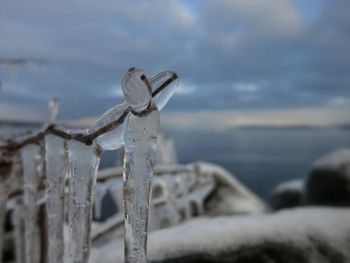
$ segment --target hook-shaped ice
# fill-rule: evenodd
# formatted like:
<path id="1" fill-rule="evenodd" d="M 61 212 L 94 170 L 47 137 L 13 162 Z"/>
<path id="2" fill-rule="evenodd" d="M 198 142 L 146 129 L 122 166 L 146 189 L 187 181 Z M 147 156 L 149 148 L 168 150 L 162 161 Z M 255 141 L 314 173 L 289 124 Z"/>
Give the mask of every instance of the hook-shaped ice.
<path id="1" fill-rule="evenodd" d="M 131 109 L 135 112 L 141 112 L 147 109 L 151 104 L 152 100 L 159 111 L 162 110 L 167 103 L 174 94 L 178 86 L 178 76 L 172 71 L 163 71 L 151 78 L 147 76 L 145 72 L 141 69 L 133 67 L 128 70 L 122 82 L 122 90 L 126 100 L 122 103 L 112 108 L 103 114 L 89 130 L 90 134 L 111 123 L 115 123 L 115 127 L 111 127 L 110 131 L 100 136 L 96 139 L 96 144 L 100 146 L 104 150 L 115 150 L 121 148 L 124 144 L 123 139 L 124 135 L 125 121 L 128 116 Z"/>

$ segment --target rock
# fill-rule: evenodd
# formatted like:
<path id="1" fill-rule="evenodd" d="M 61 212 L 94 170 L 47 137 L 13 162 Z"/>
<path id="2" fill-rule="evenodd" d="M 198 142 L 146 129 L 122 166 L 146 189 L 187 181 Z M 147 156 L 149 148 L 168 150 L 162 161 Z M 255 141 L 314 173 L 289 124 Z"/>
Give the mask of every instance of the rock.
<path id="1" fill-rule="evenodd" d="M 349 222 L 350 214 L 350 209 L 332 208 L 298 208 L 266 215 L 254 215 L 208 218 L 199 218 L 181 225 L 151 233 L 149 238 L 148 253 L 149 262 L 158 263 L 171 263 L 175 262 L 188 263 L 198 262 L 205 263 L 223 262 L 238 263 L 297 263 L 343 263 L 350 262 L 350 226 Z M 93 249 L 91 262 L 108 263 L 123 262 L 123 244 L 119 242 L 112 242 L 104 246 Z"/>
<path id="2" fill-rule="evenodd" d="M 261 213 L 266 211 L 266 206 L 264 202 L 238 180 L 237 180 L 235 176 L 221 167 L 214 164 L 203 162 L 198 162 L 197 165 L 198 169 L 197 173 L 203 176 L 209 176 L 213 178 L 216 186 L 214 191 L 212 193 L 205 201 L 205 214 L 211 216 L 251 213 Z"/>
<path id="3" fill-rule="evenodd" d="M 344 206 L 350 206 L 350 149 L 342 149 L 331 153 L 321 158 L 314 163 L 310 174 L 306 182 L 306 201 L 308 205 Z"/>
<path id="4" fill-rule="evenodd" d="M 277 210 L 296 207 L 301 206 L 303 202 L 304 188 L 304 181 L 302 180 L 294 180 L 292 181 L 288 181 L 280 184 L 276 187 L 273 190 L 271 194 L 271 205 L 273 210 Z"/>

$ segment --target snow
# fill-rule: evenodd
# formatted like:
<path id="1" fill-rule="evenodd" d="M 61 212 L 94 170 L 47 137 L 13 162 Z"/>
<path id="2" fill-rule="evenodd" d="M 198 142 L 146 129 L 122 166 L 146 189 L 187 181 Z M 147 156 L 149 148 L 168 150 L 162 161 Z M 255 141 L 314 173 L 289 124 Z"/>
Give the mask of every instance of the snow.
<path id="1" fill-rule="evenodd" d="M 184 263 L 188 257 L 210 258 L 219 262 L 224 261 L 235 256 L 239 258 L 246 249 L 252 253 L 266 244 L 285 245 L 292 251 L 292 249 L 300 250 L 300 256 L 307 257 L 309 262 L 322 263 L 322 254 L 317 247 L 321 243 L 325 244 L 324 253 L 329 249 L 335 250 L 349 261 L 350 257 L 348 234 L 350 230 L 349 220 L 350 216 L 350 209 L 316 208 L 298 208 L 300 209 L 287 210 L 273 214 L 242 216 L 236 216 L 212 218 L 200 218 L 175 227 L 154 232 L 150 234 L 148 247 L 149 255 L 149 262 L 161 262 L 165 261 L 176 262 L 182 258 Z M 92 250 L 92 263 L 100 263 L 123 262 L 123 245 L 117 241 Z"/>

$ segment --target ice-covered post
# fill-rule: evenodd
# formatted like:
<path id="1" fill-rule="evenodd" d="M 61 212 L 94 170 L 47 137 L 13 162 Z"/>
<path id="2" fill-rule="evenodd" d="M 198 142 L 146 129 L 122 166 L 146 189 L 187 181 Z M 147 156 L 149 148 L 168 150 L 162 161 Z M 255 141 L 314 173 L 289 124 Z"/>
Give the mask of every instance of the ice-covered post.
<path id="1" fill-rule="evenodd" d="M 153 173 L 153 166 L 155 157 L 157 137 L 160 119 L 159 115 L 159 111 L 155 102 L 152 98 L 152 80 L 148 78 L 142 70 L 135 68 L 130 68 L 124 79 L 122 87 L 125 98 L 131 108 L 131 112 L 125 126 L 124 143 L 123 198 L 124 196 L 125 222 L 125 262 L 130 263 L 142 263 L 147 261 L 147 235 L 149 204 L 151 184 Z M 153 78 L 153 84 L 156 84 L 156 78 Z"/>
<path id="2" fill-rule="evenodd" d="M 155 156 L 157 136 L 159 125 L 159 112 L 166 104 L 176 91 L 178 80 L 177 75 L 171 71 L 163 71 L 149 79 L 143 70 L 136 68 L 130 68 L 124 78 L 122 84 L 122 88 L 125 98 L 125 102 L 116 106 L 105 113 L 101 117 L 88 131 L 89 135 L 97 136 L 95 142 L 101 151 L 111 150 L 115 150 L 124 146 L 125 150 L 124 163 L 124 185 L 123 189 L 124 195 L 125 221 L 125 262 L 131 263 L 134 262 L 141 263 L 146 261 L 148 215 L 151 181 L 153 174 L 153 165 Z"/>

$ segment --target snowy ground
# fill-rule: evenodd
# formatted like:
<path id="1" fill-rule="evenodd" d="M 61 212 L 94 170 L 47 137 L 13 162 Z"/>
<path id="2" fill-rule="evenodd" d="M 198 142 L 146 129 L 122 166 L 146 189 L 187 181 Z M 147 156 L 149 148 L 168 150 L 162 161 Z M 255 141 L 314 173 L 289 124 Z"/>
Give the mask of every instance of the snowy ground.
<path id="1" fill-rule="evenodd" d="M 294 209 L 272 214 L 209 218 L 199 218 L 178 226 L 158 231 L 151 234 L 149 240 L 149 262 L 287 262 L 299 263 L 306 262 L 318 263 L 327 262 L 350 262 L 350 209 L 314 208 L 303 208 L 301 209 Z M 93 249 L 91 262 L 96 263 L 123 262 L 123 245 L 120 241 L 110 243 L 97 249 Z"/>

